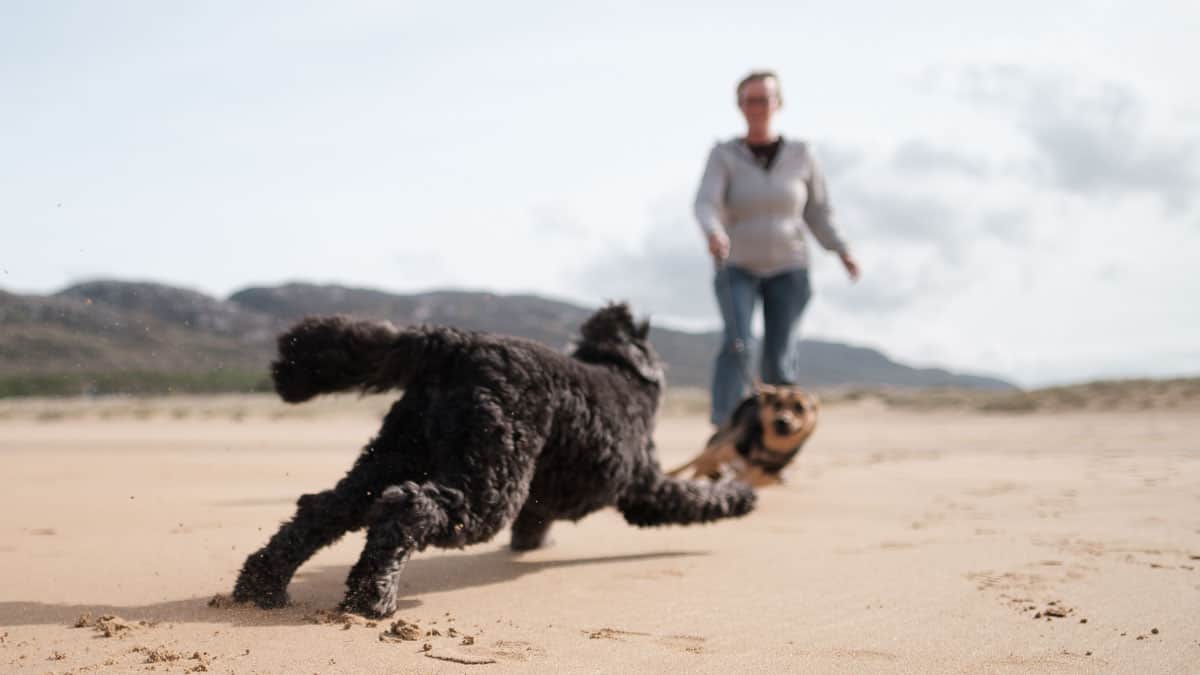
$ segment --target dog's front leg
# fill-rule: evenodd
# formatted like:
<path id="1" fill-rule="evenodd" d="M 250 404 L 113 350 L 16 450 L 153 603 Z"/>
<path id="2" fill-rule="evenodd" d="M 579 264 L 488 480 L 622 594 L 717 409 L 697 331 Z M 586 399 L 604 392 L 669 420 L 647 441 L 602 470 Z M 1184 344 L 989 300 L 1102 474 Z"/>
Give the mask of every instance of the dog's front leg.
<path id="1" fill-rule="evenodd" d="M 362 554 L 347 578 L 347 593 L 339 608 L 345 611 L 373 618 L 385 618 L 396 611 L 399 600 L 399 577 L 418 544 L 392 526 L 378 525 L 368 529 L 367 542 Z"/>
<path id="2" fill-rule="evenodd" d="M 344 481 L 337 489 L 303 496 L 299 499 L 297 512 L 291 520 L 285 523 L 264 547 L 249 556 L 242 567 L 233 592 L 233 598 L 240 602 L 252 602 L 262 608 L 277 608 L 285 606 L 288 601 L 287 588 L 297 568 L 318 550 L 338 540 L 345 532 L 361 527 L 370 497 L 367 492 Z"/>
<path id="3" fill-rule="evenodd" d="M 465 514 L 461 513 L 464 502 L 461 492 L 428 483 L 419 485 L 411 481 L 385 489 L 370 511 L 366 544 L 360 558 L 348 574 L 346 595 L 340 606 L 342 610 L 374 618 L 383 618 L 395 612 L 399 601 L 399 577 L 413 552 L 422 550 L 433 540 L 440 545 L 468 543 L 453 540 L 462 531 Z"/>
<path id="4" fill-rule="evenodd" d="M 617 506 L 628 523 L 641 527 L 675 524 L 681 525 L 708 522 L 720 519 L 744 515 L 754 509 L 755 495 L 750 486 L 734 481 L 710 482 L 678 479 L 658 474 L 653 475 L 628 491 L 618 501 Z"/>

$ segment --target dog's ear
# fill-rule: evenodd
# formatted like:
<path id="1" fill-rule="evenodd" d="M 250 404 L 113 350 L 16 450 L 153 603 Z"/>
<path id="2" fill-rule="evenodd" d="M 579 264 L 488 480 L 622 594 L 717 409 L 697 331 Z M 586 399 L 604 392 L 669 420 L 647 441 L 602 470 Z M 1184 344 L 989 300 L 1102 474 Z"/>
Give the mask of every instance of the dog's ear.
<path id="1" fill-rule="evenodd" d="M 661 384 L 664 377 L 663 368 L 652 348 L 644 339 L 650 330 L 648 320 L 636 325 L 628 305 L 624 303 L 612 303 L 595 312 L 581 327 L 582 342 L 579 349 L 612 354 L 634 368 L 640 377 L 650 383 Z"/>
<path id="2" fill-rule="evenodd" d="M 661 385 L 664 379 L 664 369 L 649 345 L 641 346 L 630 343 L 620 345 L 619 350 L 622 355 L 635 369 L 641 378 L 649 383 Z"/>
<path id="3" fill-rule="evenodd" d="M 584 341 L 603 342 L 617 340 L 623 337 L 634 337 L 636 329 L 632 314 L 627 304 L 623 303 L 610 303 L 593 314 L 580 328 Z"/>
<path id="4" fill-rule="evenodd" d="M 650 324 L 648 318 L 637 324 L 637 326 L 635 330 L 634 337 L 640 340 L 646 340 L 648 337 L 650 329 Z"/>

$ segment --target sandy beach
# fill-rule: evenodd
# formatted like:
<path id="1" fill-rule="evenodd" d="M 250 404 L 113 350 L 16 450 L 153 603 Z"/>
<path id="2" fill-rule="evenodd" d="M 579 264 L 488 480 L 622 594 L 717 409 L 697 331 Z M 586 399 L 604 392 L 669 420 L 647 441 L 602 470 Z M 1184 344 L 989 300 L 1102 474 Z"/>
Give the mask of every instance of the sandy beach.
<path id="1" fill-rule="evenodd" d="M 142 672 L 297 673 L 629 672 L 1196 673 L 1200 663 L 1200 415 L 1194 409 L 1020 414 L 896 410 L 867 399 L 827 406 L 817 432 L 782 486 L 762 491 L 758 511 L 743 519 L 701 527 L 637 530 L 611 511 L 554 527 L 552 547 L 519 556 L 507 551 L 507 535 L 463 551 L 430 550 L 414 557 L 403 577 L 409 594 L 395 618 L 377 624 L 332 613 L 363 536 L 349 536 L 302 567 L 291 588 L 293 606 L 276 612 L 209 603 L 228 591 L 245 556 L 265 542 L 300 494 L 331 487 L 377 426 L 378 402 L 348 402 L 325 414 L 285 416 L 250 407 L 239 414 L 196 414 L 199 402 L 159 403 L 130 414 L 70 414 L 10 406 L 0 420 L 0 671 L 18 673 Z M 676 413 L 661 418 L 656 436 L 666 465 L 682 461 L 698 449 L 708 430 L 701 417 Z M 418 625 L 416 640 L 385 639 L 395 619 Z"/>

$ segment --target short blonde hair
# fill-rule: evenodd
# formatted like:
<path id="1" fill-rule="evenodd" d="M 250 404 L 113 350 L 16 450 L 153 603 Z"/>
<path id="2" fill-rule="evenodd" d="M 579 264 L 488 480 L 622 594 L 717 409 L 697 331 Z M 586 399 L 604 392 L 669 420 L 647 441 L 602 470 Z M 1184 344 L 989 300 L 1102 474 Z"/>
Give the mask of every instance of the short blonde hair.
<path id="1" fill-rule="evenodd" d="M 743 89 L 747 85 L 753 82 L 762 81 L 768 79 L 774 79 L 777 84 L 777 97 L 782 103 L 781 84 L 777 73 L 771 70 L 758 70 L 752 71 L 739 81 L 736 88 L 736 92 L 737 100 L 740 102 Z"/>

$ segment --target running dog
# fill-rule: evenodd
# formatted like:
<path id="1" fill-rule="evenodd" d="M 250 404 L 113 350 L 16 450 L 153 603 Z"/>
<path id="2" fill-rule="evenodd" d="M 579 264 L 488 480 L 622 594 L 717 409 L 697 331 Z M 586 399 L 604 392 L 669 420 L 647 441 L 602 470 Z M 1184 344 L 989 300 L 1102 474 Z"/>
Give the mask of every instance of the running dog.
<path id="1" fill-rule="evenodd" d="M 439 326 L 394 328 L 390 325 L 331 317 L 305 319 L 280 337 L 272 372 L 275 388 L 284 400 L 295 404 L 327 392 L 405 390 L 347 475 L 332 489 L 299 497 L 297 510 L 263 548 L 247 557 L 233 591 L 233 599 L 271 609 L 288 604 L 287 588 L 298 566 L 349 531 L 367 529 L 365 549 L 349 573 L 342 609 L 374 618 L 394 613 L 400 597 L 400 575 L 410 555 L 429 546 L 457 548 L 488 541 L 509 524 L 513 550 L 538 549 L 555 519 L 577 520 L 601 508 L 614 505 L 630 524 L 641 527 L 705 522 L 747 514 L 756 500 L 751 487 L 735 482 L 704 484 L 663 475 L 651 435 L 663 385 L 663 368 L 648 340 L 649 323 L 636 323 L 623 303 L 600 309 L 581 326 L 581 338 L 569 356 L 530 340 Z"/>
<path id="2" fill-rule="evenodd" d="M 815 429 L 820 404 L 816 397 L 795 387 L 760 385 L 755 394 L 747 398 L 736 408 L 729 421 L 718 429 L 695 458 L 667 475 L 678 476 L 689 469 L 693 470 L 692 478 L 717 479 L 728 473 L 735 479 L 755 487 L 782 483 L 781 472 L 798 454 Z"/>

